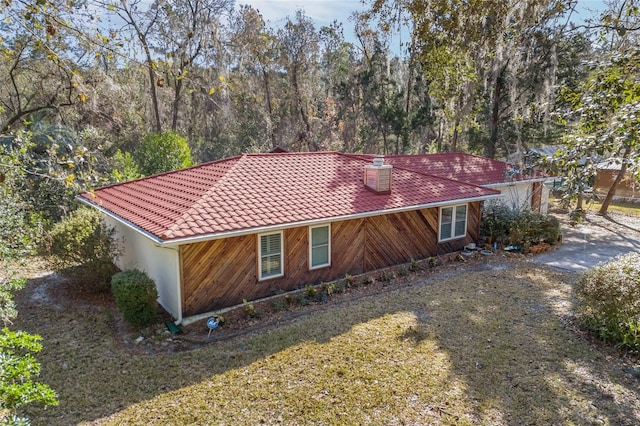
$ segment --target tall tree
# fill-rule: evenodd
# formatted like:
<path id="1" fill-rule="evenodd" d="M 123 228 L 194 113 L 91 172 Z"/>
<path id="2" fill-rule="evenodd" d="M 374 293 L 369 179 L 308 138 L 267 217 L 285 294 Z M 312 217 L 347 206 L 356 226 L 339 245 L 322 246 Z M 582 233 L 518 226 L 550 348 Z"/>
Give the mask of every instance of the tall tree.
<path id="1" fill-rule="evenodd" d="M 562 94 L 565 120 L 572 125 L 571 130 L 566 134 L 564 147 L 551 162 L 550 167 L 567 175 L 567 198 L 578 200 L 577 210 L 581 208 L 582 193 L 590 186 L 596 172 L 595 163 L 609 158 L 621 166 L 601 206 L 599 214 L 605 215 L 615 195 L 618 184 L 624 177 L 630 164 L 637 164 L 640 159 L 640 52 L 638 45 L 640 30 L 640 14 L 636 0 L 619 2 L 611 2 L 608 9 L 601 15 L 599 23 L 593 25 L 600 33 L 603 48 L 594 52 L 595 58 L 588 65 L 589 75 L 585 81 L 577 85 L 564 87 Z"/>
<path id="2" fill-rule="evenodd" d="M 159 57 L 164 57 L 163 65 L 165 69 L 166 78 L 164 83 L 171 86 L 173 93 L 170 128 L 175 133 L 178 129 L 178 119 L 183 106 L 185 81 L 190 91 L 203 90 L 207 93 L 215 90 L 218 84 L 209 82 L 208 87 L 200 87 L 203 82 L 207 86 L 207 82 L 191 77 L 192 74 L 203 68 L 220 68 L 220 64 L 215 62 L 216 50 L 222 49 L 221 34 L 223 17 L 228 16 L 233 6 L 234 0 L 179 0 L 175 1 L 157 0 L 157 6 L 159 13 L 157 24 L 157 35 L 149 42 Z"/>

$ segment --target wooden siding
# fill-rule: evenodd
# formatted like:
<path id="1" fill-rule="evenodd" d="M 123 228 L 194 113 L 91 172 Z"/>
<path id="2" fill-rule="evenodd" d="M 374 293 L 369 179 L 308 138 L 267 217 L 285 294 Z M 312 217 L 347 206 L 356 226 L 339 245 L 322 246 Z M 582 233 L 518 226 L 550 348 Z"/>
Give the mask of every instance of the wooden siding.
<path id="1" fill-rule="evenodd" d="M 434 208 L 331 223 L 331 266 L 309 271 L 309 227 L 286 228 L 283 233 L 284 265 L 284 277 L 259 281 L 257 267 L 258 244 L 256 235 L 241 236 L 186 245 L 181 247 L 183 315 L 190 316 L 242 303 L 243 299 L 251 300 L 342 277 L 348 274 L 357 274 L 410 261 L 460 250 L 469 242 L 477 241 L 481 209 L 481 202 L 467 204 L 467 237 L 437 244 L 439 209 Z"/>
<path id="2" fill-rule="evenodd" d="M 531 203 L 531 211 L 536 212 L 541 212 L 542 190 L 542 182 L 533 182 L 532 186 Z"/>
<path id="3" fill-rule="evenodd" d="M 634 178 L 632 173 L 627 172 L 616 188 L 616 197 L 629 198 L 640 198 L 640 184 Z M 610 189 L 612 185 L 619 173 L 619 170 L 608 170 L 598 170 L 597 171 L 593 187 L 596 193 L 602 195 L 606 195 Z"/>

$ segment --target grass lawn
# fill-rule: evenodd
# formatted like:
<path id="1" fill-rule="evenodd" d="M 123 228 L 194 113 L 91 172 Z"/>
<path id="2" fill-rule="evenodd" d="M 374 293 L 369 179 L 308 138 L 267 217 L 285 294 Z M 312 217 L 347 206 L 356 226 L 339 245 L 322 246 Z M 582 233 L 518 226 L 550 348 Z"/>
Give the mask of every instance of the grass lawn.
<path id="1" fill-rule="evenodd" d="M 133 355 L 125 350 L 112 330 L 114 313 L 103 307 L 67 309 L 53 303 L 42 303 L 23 292 L 19 298 L 19 317 L 15 327 L 42 334 L 45 348 L 38 357 L 43 367 L 41 378 L 58 392 L 60 405 L 43 410 L 32 406 L 28 412 L 34 425 L 98 424 L 103 425 L 144 424 L 186 425 L 191 424 L 331 424 L 338 425 L 463 424 L 503 425 L 536 424 L 589 424 L 634 425 L 640 423 L 640 381 L 624 370 L 635 366 L 639 359 L 626 357 L 586 338 L 571 322 L 571 283 L 575 276 L 504 258 L 485 264 L 481 260 L 452 264 L 415 277 L 409 285 L 390 284 L 379 294 L 336 298 L 312 312 L 224 341 L 211 343 L 192 351 L 154 355 Z"/>
<path id="2" fill-rule="evenodd" d="M 608 212 L 618 213 L 624 215 L 640 216 L 640 203 L 633 203 L 616 201 L 611 204 L 608 209 Z M 602 205 L 601 200 L 595 200 L 587 202 L 587 210 L 594 212 L 598 212 Z"/>

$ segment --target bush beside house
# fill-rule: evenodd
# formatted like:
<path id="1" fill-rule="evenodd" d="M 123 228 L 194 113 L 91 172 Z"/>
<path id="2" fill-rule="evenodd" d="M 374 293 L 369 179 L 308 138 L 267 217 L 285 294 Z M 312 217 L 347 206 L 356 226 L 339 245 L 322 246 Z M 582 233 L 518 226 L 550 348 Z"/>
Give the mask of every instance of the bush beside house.
<path id="1" fill-rule="evenodd" d="M 157 304 L 158 294 L 155 283 L 145 272 L 134 269 L 118 273 L 113 276 L 111 280 L 111 288 L 116 304 L 122 313 L 125 320 L 129 323 L 135 326 L 145 326 L 151 324 L 157 320 Z"/>
<path id="2" fill-rule="evenodd" d="M 492 242 L 496 241 L 504 243 L 516 244 L 525 247 L 529 247 L 541 243 L 556 244 L 561 236 L 560 222 L 556 217 L 533 212 L 526 210 L 522 211 L 510 208 L 501 203 L 488 203 L 483 209 L 480 227 L 480 234 Z"/>
<path id="3" fill-rule="evenodd" d="M 79 208 L 68 215 L 55 225 L 48 235 L 47 244 L 48 260 L 53 269 L 91 289 L 98 291 L 104 291 L 108 290 L 111 277 L 117 270 L 113 263 L 120 251 L 120 245 L 114 235 L 114 230 L 107 227 L 101 219 L 100 213 L 92 209 L 86 208 Z"/>

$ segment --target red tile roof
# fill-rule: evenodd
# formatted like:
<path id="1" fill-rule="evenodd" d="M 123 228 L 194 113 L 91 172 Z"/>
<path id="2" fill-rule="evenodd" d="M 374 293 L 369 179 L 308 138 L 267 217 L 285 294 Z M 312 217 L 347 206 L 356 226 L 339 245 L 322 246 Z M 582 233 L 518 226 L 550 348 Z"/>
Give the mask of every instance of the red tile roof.
<path id="1" fill-rule="evenodd" d="M 376 194 L 365 188 L 362 182 L 364 165 L 371 161 L 351 155 L 327 152 L 314 153 L 249 154 L 204 164 L 187 169 L 118 184 L 82 193 L 81 198 L 140 228 L 162 240 L 168 240 L 271 226 L 285 225 L 303 222 L 409 208 L 464 199 L 486 198 L 499 193 L 493 190 L 441 177 L 394 167 L 391 195 Z"/>
<path id="2" fill-rule="evenodd" d="M 514 169 L 509 163 L 464 153 L 442 153 L 419 155 L 395 155 L 385 156 L 385 163 L 404 168 L 457 180 L 478 185 L 489 185 L 513 181 L 530 179 L 532 177 L 514 174 Z M 370 159 L 373 155 L 360 155 L 360 157 Z"/>

